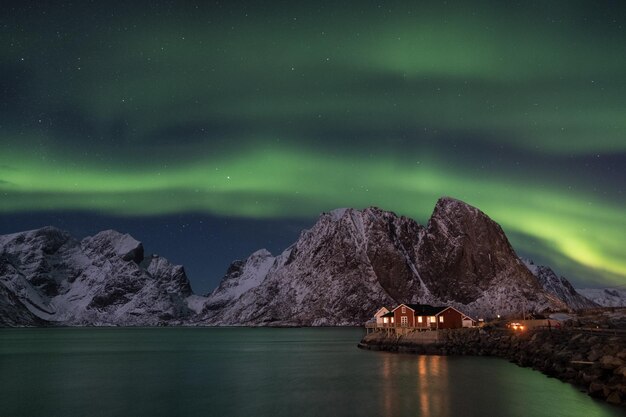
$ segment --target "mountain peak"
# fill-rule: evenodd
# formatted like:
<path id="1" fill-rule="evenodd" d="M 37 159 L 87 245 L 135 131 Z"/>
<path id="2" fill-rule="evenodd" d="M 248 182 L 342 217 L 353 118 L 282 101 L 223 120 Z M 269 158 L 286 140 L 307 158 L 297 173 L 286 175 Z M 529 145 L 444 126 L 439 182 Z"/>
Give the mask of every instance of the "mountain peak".
<path id="1" fill-rule="evenodd" d="M 337 221 L 341 219 L 345 214 L 348 210 L 352 210 L 353 209 L 345 208 L 339 208 L 332 210 L 328 213 L 331 219 L 335 221 Z"/>
<path id="2" fill-rule="evenodd" d="M 440 197 L 438 200 L 433 211 L 432 217 L 438 218 L 439 217 L 450 217 L 464 215 L 477 216 L 477 215 L 489 217 L 477 208 L 461 200 L 450 197 Z"/>
<path id="3" fill-rule="evenodd" d="M 250 256 L 250 258 L 263 258 L 272 257 L 272 256 L 271 252 L 264 248 L 263 248 L 253 252 Z"/>
<path id="4" fill-rule="evenodd" d="M 34 251 L 39 250 L 49 254 L 54 253 L 73 238 L 68 232 L 52 226 L 45 226 L 37 229 L 0 236 L 0 246 L 4 245 L 26 247 Z"/>
<path id="5" fill-rule="evenodd" d="M 133 261 L 138 264 L 142 262 L 144 258 L 144 249 L 142 243 L 137 240 L 130 235 L 121 233 L 115 230 L 110 229 L 98 233 L 92 237 L 88 237 L 83 240 L 83 246 L 88 249 L 95 249 L 99 251 L 105 251 L 110 254 L 121 257 L 124 261 Z"/>
<path id="6" fill-rule="evenodd" d="M 368 214 L 366 213 L 375 214 L 387 214 L 397 216 L 394 212 L 382 209 L 376 206 L 369 206 L 362 209 L 350 208 L 351 207 L 336 208 L 328 212 L 324 212 L 321 216 L 329 216 L 335 220 L 341 219 L 347 212 L 349 214 L 354 213 Z"/>
<path id="7" fill-rule="evenodd" d="M 38 237 L 49 238 L 53 238 L 57 240 L 66 240 L 70 238 L 70 234 L 68 232 L 53 226 L 48 225 L 40 228 L 11 234 L 4 235 L 3 238 L 7 240 L 18 238 L 25 239 L 33 239 Z"/>
<path id="8" fill-rule="evenodd" d="M 455 204 L 470 205 L 465 202 L 459 199 L 453 197 L 447 196 L 443 196 L 438 199 L 437 203 L 437 205 L 441 204 L 446 205 L 451 204 Z"/>
<path id="9" fill-rule="evenodd" d="M 68 232 L 51 225 L 47 225 L 42 227 L 41 228 L 30 231 L 30 233 L 32 233 L 40 235 L 65 235 L 69 236 Z"/>

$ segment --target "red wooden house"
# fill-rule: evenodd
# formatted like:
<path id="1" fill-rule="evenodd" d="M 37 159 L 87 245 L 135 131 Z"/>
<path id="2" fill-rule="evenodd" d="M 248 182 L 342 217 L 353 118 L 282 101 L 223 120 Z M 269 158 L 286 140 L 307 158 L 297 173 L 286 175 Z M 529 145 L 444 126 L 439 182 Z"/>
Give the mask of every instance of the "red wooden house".
<path id="1" fill-rule="evenodd" d="M 474 325 L 476 321 L 453 307 L 447 306 L 434 307 L 430 305 L 418 304 L 401 304 L 392 310 L 394 327 L 407 327 L 427 330 L 432 329 L 450 329 L 466 327 L 470 327 Z"/>

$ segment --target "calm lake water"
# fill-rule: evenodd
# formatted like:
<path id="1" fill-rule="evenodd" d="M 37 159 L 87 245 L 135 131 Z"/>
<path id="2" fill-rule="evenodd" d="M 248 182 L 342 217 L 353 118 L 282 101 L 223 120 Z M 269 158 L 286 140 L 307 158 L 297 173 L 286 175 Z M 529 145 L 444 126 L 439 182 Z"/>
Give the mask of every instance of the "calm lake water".
<path id="1" fill-rule="evenodd" d="M 525 417 L 623 416 L 625 411 L 594 400 L 571 386 L 537 372 L 494 358 L 422 356 L 363 351 L 355 348 L 363 333 L 361 329 L 263 329 L 159 328 L 151 329 L 123 328 L 60 328 L 56 329 L 0 329 L 0 416 L 14 417 L 95 416 L 235 416 L 258 417 L 348 416 Z"/>

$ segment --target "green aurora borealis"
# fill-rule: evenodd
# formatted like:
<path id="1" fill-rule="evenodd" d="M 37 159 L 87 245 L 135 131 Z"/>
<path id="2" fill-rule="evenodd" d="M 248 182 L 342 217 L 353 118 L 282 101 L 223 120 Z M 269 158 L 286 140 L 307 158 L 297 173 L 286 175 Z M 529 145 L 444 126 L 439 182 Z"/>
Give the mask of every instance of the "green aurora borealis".
<path id="1" fill-rule="evenodd" d="M 519 6 L 500 2 L 357 3 L 338 7 L 331 2 L 303 7 L 282 2 L 258 7 L 237 2 L 214 5 L 128 2 L 120 5 L 26 6 L 19 3 L 5 9 L 0 20 L 0 93 L 0 215 L 74 211 L 137 218 L 193 213 L 232 218 L 261 219 L 314 219 L 322 211 L 347 206 L 361 208 L 374 205 L 426 222 L 438 197 L 448 194 L 476 206 L 502 225 L 519 253 L 546 261 L 579 284 L 613 286 L 626 284 L 626 222 L 624 192 L 626 168 L 626 10 L 623 4 L 608 2 L 525 2 Z"/>

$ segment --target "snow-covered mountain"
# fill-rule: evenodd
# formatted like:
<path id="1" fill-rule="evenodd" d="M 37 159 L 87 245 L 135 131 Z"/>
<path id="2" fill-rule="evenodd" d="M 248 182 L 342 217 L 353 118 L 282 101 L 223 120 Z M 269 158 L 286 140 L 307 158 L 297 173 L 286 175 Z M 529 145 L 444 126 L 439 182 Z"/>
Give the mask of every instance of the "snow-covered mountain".
<path id="1" fill-rule="evenodd" d="M 588 289 L 577 289 L 577 291 L 585 297 L 591 300 L 601 306 L 606 307 L 626 307 L 626 288 L 612 288 L 598 289 L 590 288 Z"/>
<path id="2" fill-rule="evenodd" d="M 571 309 L 581 309 L 599 307 L 598 303 L 594 302 L 593 300 L 576 290 L 566 278 L 558 275 L 549 267 L 540 265 L 535 265 L 532 260 L 522 259 L 525 265 L 537 278 L 544 289 L 548 292 L 554 295 L 565 302 Z"/>
<path id="3" fill-rule="evenodd" d="M 437 203 L 431 218 L 425 227 L 408 218 L 372 207 L 363 210 L 341 209 L 322 214 L 311 229 L 303 231 L 297 241 L 277 257 L 263 249 L 231 265 L 218 287 L 207 298 L 193 294 L 183 268 L 155 255 L 145 256 L 143 245 L 131 236 L 110 230 L 79 241 L 63 231 L 50 227 L 0 237 L 0 325 L 42 325 L 48 323 L 71 325 L 155 325 L 164 324 L 237 325 L 359 325 L 381 306 L 408 303 L 449 304 L 478 318 L 523 311 L 537 311 L 592 307 L 596 304 L 577 294 L 566 279 L 558 276 L 548 268 L 521 261 L 513 250 L 500 226 L 479 210 L 453 198 L 442 198 Z"/>
<path id="4" fill-rule="evenodd" d="M 110 230 L 79 241 L 70 236 L 67 232 L 51 227 L 8 235 L 0 236 L 0 325 L 35 324 L 45 321 L 74 325 L 155 325 L 183 320 L 194 313 L 187 303 L 192 294 L 191 288 L 182 266 L 176 266 L 155 255 L 144 257 L 143 245 L 129 235 Z"/>
<path id="5" fill-rule="evenodd" d="M 571 294 L 568 281 L 538 279 L 516 255 L 499 225 L 479 210 L 453 198 L 443 198 L 438 201 L 426 228 L 411 219 L 372 207 L 363 210 L 341 209 L 322 214 L 315 225 L 302 233 L 296 243 L 275 258 L 265 250 L 255 252 L 246 260 L 233 263 L 217 289 L 209 297 L 200 318 L 205 323 L 219 325 L 337 325 L 362 324 L 380 305 L 392 305 L 403 302 L 453 305 L 465 312 L 480 317 L 515 312 L 565 309 L 570 301 L 576 309 L 586 301 Z"/>

